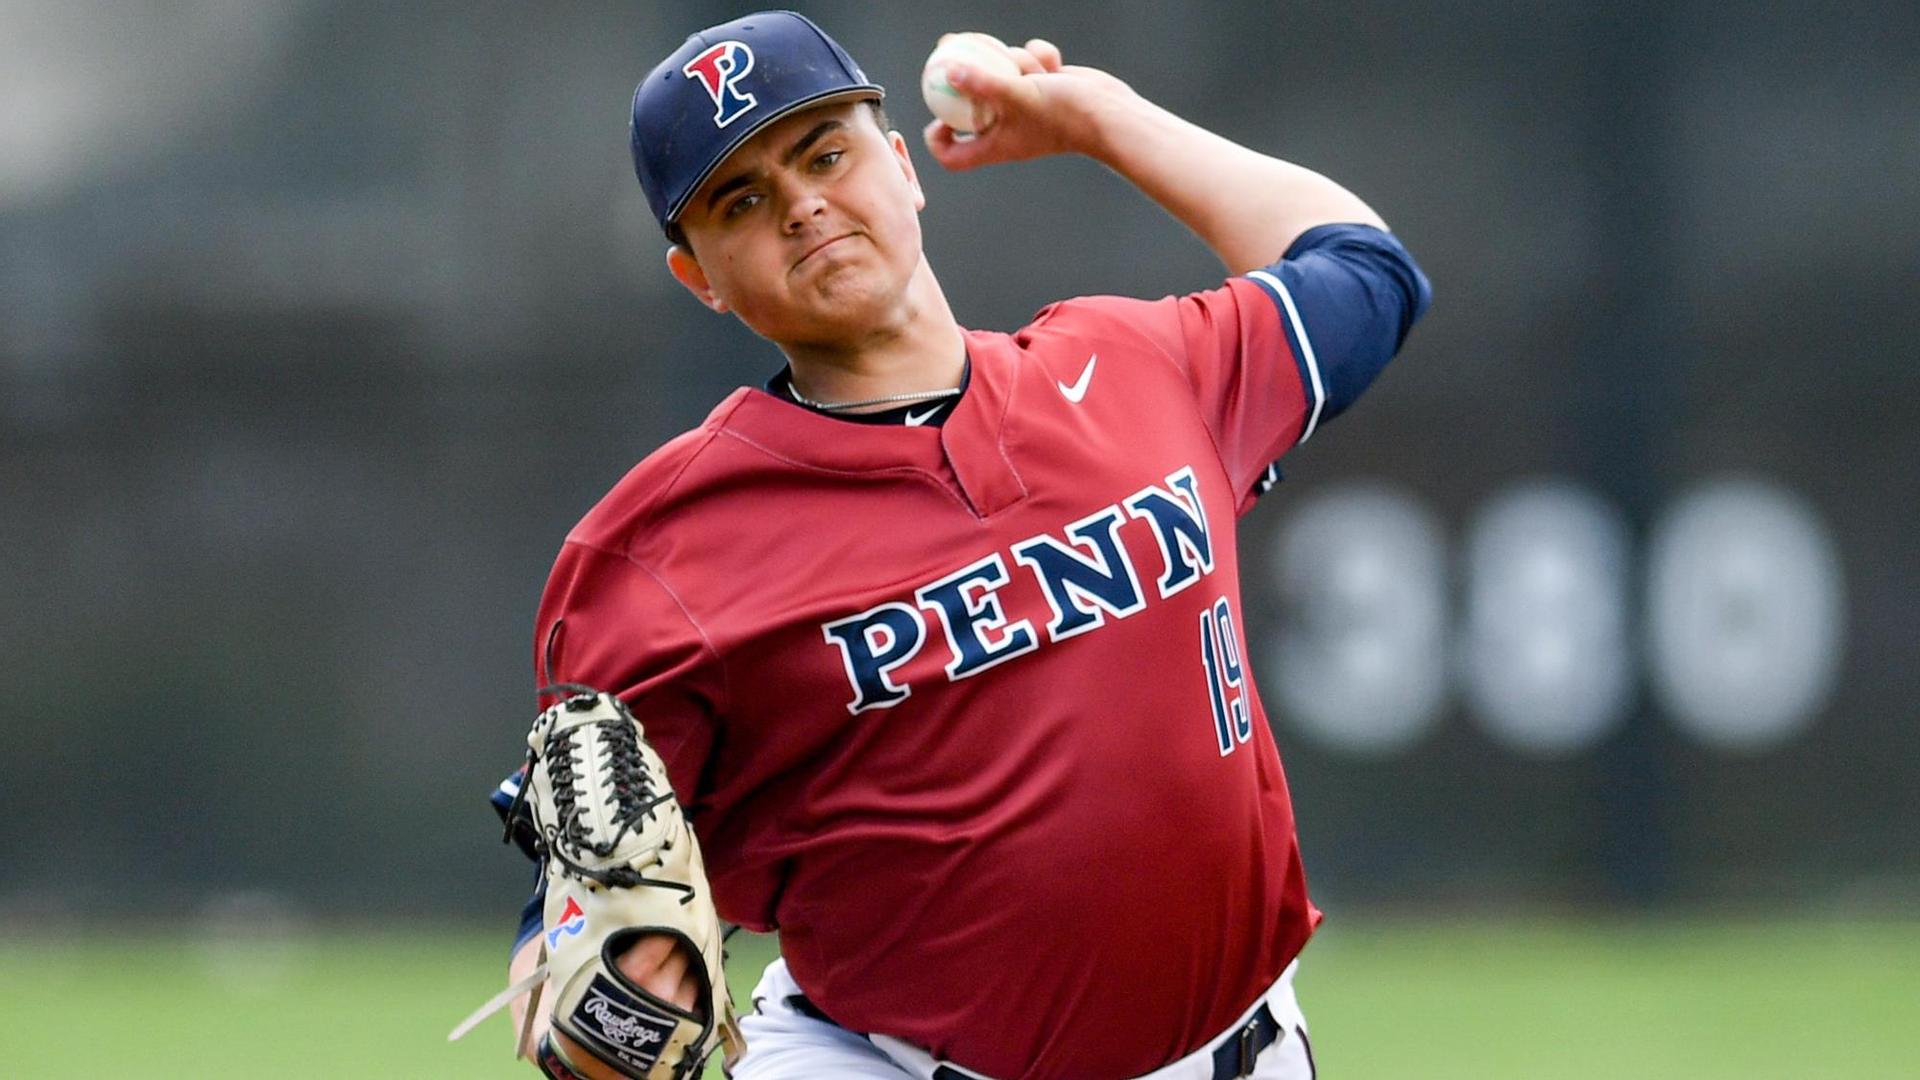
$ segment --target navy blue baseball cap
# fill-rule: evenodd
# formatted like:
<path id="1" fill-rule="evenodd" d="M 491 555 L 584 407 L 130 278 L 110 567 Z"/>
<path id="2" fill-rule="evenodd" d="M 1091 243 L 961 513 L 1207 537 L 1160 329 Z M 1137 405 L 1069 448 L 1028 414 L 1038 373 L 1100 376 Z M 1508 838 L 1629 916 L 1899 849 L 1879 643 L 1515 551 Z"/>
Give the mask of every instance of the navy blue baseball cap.
<path id="1" fill-rule="evenodd" d="M 869 79 L 847 52 L 808 19 L 792 11 L 754 13 L 698 32 L 651 71 L 636 89 L 632 107 L 631 146 L 636 173 L 658 222 L 666 229 L 679 217 L 691 197 L 731 153 L 764 127 L 796 111 L 846 99 L 884 97 L 884 89 Z"/>

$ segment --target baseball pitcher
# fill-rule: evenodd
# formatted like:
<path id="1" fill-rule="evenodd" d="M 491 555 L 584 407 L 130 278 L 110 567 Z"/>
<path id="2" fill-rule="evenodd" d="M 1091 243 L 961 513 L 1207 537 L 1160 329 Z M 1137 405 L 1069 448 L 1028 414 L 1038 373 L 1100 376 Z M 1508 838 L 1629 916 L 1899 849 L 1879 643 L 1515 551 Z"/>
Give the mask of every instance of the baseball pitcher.
<path id="1" fill-rule="evenodd" d="M 1069 152 L 1102 162 L 1200 236 L 1229 274 L 1200 291 L 1150 300 L 1101 295 L 1056 301 L 1011 334 L 959 326 L 921 241 L 922 157 L 887 122 L 881 90 L 821 28 L 790 12 L 752 14 L 696 33 L 649 72 L 633 97 L 631 146 L 640 185 L 667 239 L 666 268 L 699 305 L 740 320 L 774 346 L 765 385 L 734 391 L 700 425 L 641 460 L 567 535 L 538 610 L 534 652 L 545 708 L 497 802 L 544 872 L 515 960 L 524 1051 L 550 1076 L 690 1077 L 717 1052 L 738 1080 L 805 1078 L 1083 1080 L 1313 1076 L 1307 1026 L 1291 987 L 1296 958 L 1317 926 L 1276 743 L 1249 670 L 1236 524 L 1277 477 L 1275 462 L 1341 414 L 1374 380 L 1430 302 L 1428 281 L 1372 208 L 1334 181 L 1197 128 L 1040 39 L 945 59 L 937 85 L 971 105 L 969 134 L 937 119 L 923 131 L 926 157 L 954 171 Z M 780 955 L 737 1009 L 724 990 L 718 920 L 780 934 Z"/>

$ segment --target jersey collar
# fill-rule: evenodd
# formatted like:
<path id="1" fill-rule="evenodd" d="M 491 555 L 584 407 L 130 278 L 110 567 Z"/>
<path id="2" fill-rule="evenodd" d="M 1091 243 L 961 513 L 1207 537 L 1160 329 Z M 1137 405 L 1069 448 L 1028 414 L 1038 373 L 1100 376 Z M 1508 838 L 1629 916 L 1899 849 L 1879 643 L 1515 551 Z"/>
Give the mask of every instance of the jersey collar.
<path id="1" fill-rule="evenodd" d="M 979 518 L 989 517 L 1024 499 L 1026 492 L 1007 450 L 1006 430 L 1018 379 L 1019 351 L 1006 334 L 967 330 L 965 334 L 971 370 L 968 386 L 941 427 L 852 424 L 779 399 L 759 387 L 745 390 L 723 422 L 723 431 L 776 457 L 815 469 L 852 474 L 891 472 L 921 476 L 958 494 Z"/>

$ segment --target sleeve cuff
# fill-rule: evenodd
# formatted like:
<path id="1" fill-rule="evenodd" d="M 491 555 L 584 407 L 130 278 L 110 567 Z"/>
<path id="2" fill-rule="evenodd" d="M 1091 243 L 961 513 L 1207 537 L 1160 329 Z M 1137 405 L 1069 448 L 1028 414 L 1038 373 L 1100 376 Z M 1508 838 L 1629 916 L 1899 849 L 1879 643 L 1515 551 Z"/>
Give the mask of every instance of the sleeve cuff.
<path id="1" fill-rule="evenodd" d="M 1282 315 L 1283 329 L 1298 370 L 1300 383 L 1306 395 L 1306 419 L 1295 445 L 1304 444 L 1316 430 L 1327 400 L 1327 392 L 1311 341 L 1307 334 L 1294 299 L 1284 282 L 1276 275 L 1266 270 L 1254 270 L 1245 275 L 1262 287 Z M 1288 255 L 1300 246 L 1298 241 Z M 1320 230 L 1309 230 L 1309 235 Z"/>

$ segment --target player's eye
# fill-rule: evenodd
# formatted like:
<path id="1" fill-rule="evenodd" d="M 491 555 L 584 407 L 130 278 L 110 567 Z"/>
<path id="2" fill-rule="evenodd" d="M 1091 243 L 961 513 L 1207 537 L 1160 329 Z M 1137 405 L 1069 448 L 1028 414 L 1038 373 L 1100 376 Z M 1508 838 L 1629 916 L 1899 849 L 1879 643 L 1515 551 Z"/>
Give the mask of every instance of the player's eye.
<path id="1" fill-rule="evenodd" d="M 758 203 L 762 197 L 756 193 L 744 194 L 728 203 L 723 210 L 723 218 L 735 218 Z"/>
<path id="2" fill-rule="evenodd" d="M 824 152 L 815 158 L 813 164 L 816 169 L 823 170 L 831 167 L 843 157 L 845 151 L 841 149 L 835 149 Z"/>

